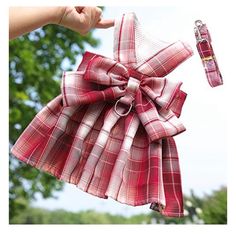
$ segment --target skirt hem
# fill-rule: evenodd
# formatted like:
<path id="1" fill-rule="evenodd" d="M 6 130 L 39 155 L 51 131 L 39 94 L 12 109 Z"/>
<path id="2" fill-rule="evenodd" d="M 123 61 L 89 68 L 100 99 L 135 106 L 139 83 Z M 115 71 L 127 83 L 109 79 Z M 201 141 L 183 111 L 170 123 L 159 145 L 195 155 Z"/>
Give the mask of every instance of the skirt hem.
<path id="1" fill-rule="evenodd" d="M 118 199 L 120 198 L 115 197 L 110 194 L 96 194 L 93 192 L 86 190 L 86 191 L 81 187 L 74 183 L 75 182 L 68 181 L 68 178 L 64 178 L 66 179 L 65 181 L 63 177 L 61 174 L 53 172 L 51 169 L 47 170 L 38 168 L 36 162 L 22 156 L 14 150 L 14 147 L 11 151 L 12 154 L 19 160 L 36 168 L 37 169 L 57 178 L 57 180 L 65 182 L 71 184 L 75 185 L 76 187 L 82 191 L 97 197 L 101 198 L 106 199 L 110 198 L 122 204 L 133 206 L 133 207 L 140 206 L 153 203 L 154 202 L 160 204 L 161 204 L 161 201 L 156 198 L 148 198 L 147 200 L 143 200 L 135 202 L 124 200 Z M 150 209 L 158 212 L 162 215 L 168 217 L 182 217 L 185 215 L 181 212 L 177 213 L 171 212 L 165 212 L 165 210 L 161 211 L 154 209 Z"/>

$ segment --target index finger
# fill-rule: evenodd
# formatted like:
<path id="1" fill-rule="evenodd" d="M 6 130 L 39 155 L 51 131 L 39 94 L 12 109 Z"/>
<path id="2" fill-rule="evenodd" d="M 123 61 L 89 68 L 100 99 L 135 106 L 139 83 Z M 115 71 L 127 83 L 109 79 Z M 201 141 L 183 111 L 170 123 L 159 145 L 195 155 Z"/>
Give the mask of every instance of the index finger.
<path id="1" fill-rule="evenodd" d="M 109 28 L 114 26 L 115 20 L 113 19 L 102 19 L 94 26 L 97 28 Z"/>

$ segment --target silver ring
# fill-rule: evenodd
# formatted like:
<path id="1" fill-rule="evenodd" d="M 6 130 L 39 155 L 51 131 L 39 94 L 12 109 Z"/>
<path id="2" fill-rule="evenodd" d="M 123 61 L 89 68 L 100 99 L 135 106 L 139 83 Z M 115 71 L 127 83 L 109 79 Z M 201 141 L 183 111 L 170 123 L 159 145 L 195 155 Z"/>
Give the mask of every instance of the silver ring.
<path id="1" fill-rule="evenodd" d="M 131 103 L 129 108 L 127 112 L 122 114 L 123 113 L 119 113 L 117 110 L 117 106 L 121 98 L 120 99 L 116 101 L 114 108 L 115 112 L 120 116 L 127 116 L 128 115 L 132 108 L 132 103 Z"/>
<path id="2" fill-rule="evenodd" d="M 201 20 L 197 20 L 196 19 L 195 24 L 197 27 L 201 27 L 203 24 Z"/>

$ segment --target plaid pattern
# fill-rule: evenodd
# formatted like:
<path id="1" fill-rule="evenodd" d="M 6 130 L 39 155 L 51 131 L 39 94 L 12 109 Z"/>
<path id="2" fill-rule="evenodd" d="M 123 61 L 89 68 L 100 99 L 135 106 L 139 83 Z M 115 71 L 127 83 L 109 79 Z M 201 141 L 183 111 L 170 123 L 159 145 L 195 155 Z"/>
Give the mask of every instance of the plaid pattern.
<path id="1" fill-rule="evenodd" d="M 177 150 L 173 136 L 182 133 L 185 129 L 179 118 L 186 94 L 180 90 L 181 82 L 173 82 L 163 76 L 169 73 L 182 62 L 193 54 L 188 45 L 179 41 L 169 46 L 138 64 L 135 60 L 135 43 L 133 34 L 135 33 L 134 26 L 137 20 L 134 14 L 126 14 L 121 20 L 116 22 L 115 31 L 114 54 L 115 60 L 88 52 L 85 53 L 77 71 L 63 73 L 61 87 L 61 94 L 50 102 L 40 111 L 21 135 L 11 150 L 18 159 L 55 176 L 61 180 L 74 184 L 84 191 L 96 196 L 103 198 L 111 197 L 119 202 L 135 206 L 151 203 L 151 209 L 156 210 L 167 216 L 174 217 L 183 216 L 183 204 L 179 163 Z M 127 111 L 127 105 L 132 107 L 131 111 L 125 116 L 119 116 Z M 114 107 L 116 100 L 120 99 L 118 105 Z"/>
<path id="2" fill-rule="evenodd" d="M 206 24 L 201 24 L 203 25 L 197 26 L 195 26 L 199 29 L 195 28 L 195 34 L 197 41 L 196 47 L 202 60 L 202 62 L 208 82 L 212 88 L 223 84 L 223 80 L 218 65 L 211 42 L 211 37 L 207 27 Z"/>

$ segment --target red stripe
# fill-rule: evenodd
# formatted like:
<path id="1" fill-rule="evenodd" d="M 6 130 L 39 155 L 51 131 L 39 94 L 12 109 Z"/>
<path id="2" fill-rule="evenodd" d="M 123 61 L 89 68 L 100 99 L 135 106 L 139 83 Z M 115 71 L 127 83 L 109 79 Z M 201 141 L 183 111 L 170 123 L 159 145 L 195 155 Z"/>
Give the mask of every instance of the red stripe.
<path id="1" fill-rule="evenodd" d="M 68 105 L 68 103 L 66 95 L 65 86 L 65 72 L 63 72 L 63 90 L 65 102 L 67 107 Z"/>
<path id="2" fill-rule="evenodd" d="M 117 64 L 117 62 L 109 68 L 106 73 L 108 76 L 108 74 Z M 109 80 L 110 86 L 112 84 L 112 80 L 111 76 L 109 76 Z"/>
<path id="3" fill-rule="evenodd" d="M 121 38 L 122 31 L 124 19 L 125 14 L 123 14 L 121 22 L 120 30 L 119 34 L 118 45 L 118 61 L 120 61 L 120 52 Z"/>
<path id="4" fill-rule="evenodd" d="M 117 64 L 117 62 L 113 64 L 106 72 L 107 75 Z"/>
<path id="5" fill-rule="evenodd" d="M 90 73 L 91 69 L 90 69 L 92 65 L 92 63 L 97 57 L 98 59 L 98 55 L 96 55 L 94 54 L 92 58 L 87 62 L 88 64 L 85 72 L 83 78 L 85 80 L 90 80 L 90 75 L 89 77 Z"/>

